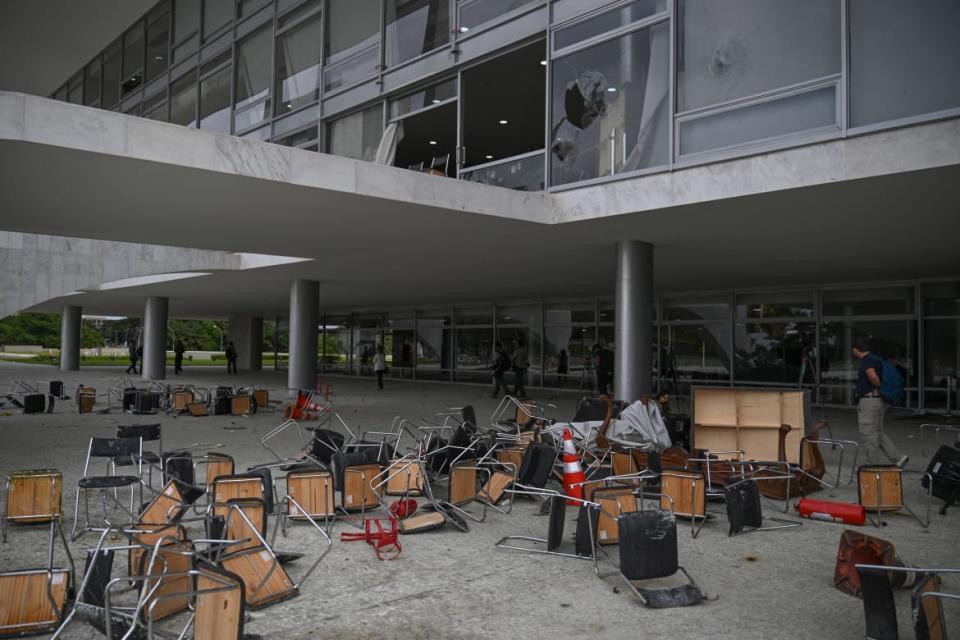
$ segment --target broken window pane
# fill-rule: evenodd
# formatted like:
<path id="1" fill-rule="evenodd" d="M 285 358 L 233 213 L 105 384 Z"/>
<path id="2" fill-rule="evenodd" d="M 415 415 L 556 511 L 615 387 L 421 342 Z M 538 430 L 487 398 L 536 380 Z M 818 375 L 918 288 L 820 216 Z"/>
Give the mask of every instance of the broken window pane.
<path id="1" fill-rule="evenodd" d="M 551 184 L 562 184 L 662 165 L 668 162 L 669 78 L 669 25 L 662 23 L 554 60 L 552 65 L 551 136 Z"/>
<path id="2" fill-rule="evenodd" d="M 870 124 L 952 108 L 960 107 L 960 81 L 957 77 L 957 64 L 960 59 L 960 3 L 955 0 L 929 0 L 919 3 L 906 3 L 896 0 L 854 0 L 850 5 L 850 119 L 853 126 Z"/>
<path id="3" fill-rule="evenodd" d="M 701 107 L 717 104 L 840 72 L 840 3 L 835 0 L 723 0 L 680 0 L 678 4 L 677 87 L 678 111 L 682 112 Z"/>

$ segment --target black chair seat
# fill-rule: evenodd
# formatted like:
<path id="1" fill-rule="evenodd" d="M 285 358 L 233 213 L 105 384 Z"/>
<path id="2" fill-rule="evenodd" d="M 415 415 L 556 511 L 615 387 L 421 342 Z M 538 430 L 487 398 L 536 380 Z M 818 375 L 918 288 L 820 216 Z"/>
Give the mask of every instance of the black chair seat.
<path id="1" fill-rule="evenodd" d="M 139 478 L 136 476 L 97 476 L 81 478 L 77 485 L 83 489 L 106 488 L 110 488 L 128 486 L 138 482 Z"/>

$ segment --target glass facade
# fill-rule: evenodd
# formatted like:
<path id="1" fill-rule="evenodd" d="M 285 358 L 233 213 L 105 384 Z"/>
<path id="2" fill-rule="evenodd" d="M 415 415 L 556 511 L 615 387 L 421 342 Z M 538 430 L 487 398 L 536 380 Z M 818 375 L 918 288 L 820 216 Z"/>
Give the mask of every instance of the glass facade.
<path id="1" fill-rule="evenodd" d="M 320 37 L 322 25 L 319 14 L 298 23 L 278 37 L 276 47 L 276 67 L 275 114 L 279 116 L 303 106 L 317 101 L 319 97 L 320 53 Z"/>
<path id="2" fill-rule="evenodd" d="M 808 389 L 829 405 L 853 405 L 857 364 L 850 350 L 856 338 L 871 336 L 875 351 L 898 366 L 906 381 L 905 408 L 938 412 L 958 409 L 960 367 L 960 280 L 901 284 L 682 294 L 659 297 L 655 302 L 653 385 L 680 395 L 688 394 L 691 386 L 716 385 Z M 530 386 L 587 390 L 594 388 L 592 349 L 596 343 L 615 350 L 614 301 L 593 298 L 579 300 L 494 304 L 324 315 L 319 324 L 326 327 L 321 343 L 330 345 L 318 367 L 327 372 L 361 374 L 364 345 L 383 342 L 394 377 L 423 380 L 492 383 L 490 367 L 497 340 L 510 354 L 520 343 L 526 347 L 531 364 L 527 379 Z"/>
<path id="3" fill-rule="evenodd" d="M 370 161 L 374 160 L 383 130 L 383 112 L 382 105 L 375 105 L 368 108 L 333 121 L 328 126 L 327 140 L 328 144 L 327 152 L 335 155 L 359 160 Z"/>
<path id="4" fill-rule="evenodd" d="M 960 83 L 953 82 L 960 50 L 960 5 L 954 0 L 908 3 L 892 0 L 633 0 L 618 1 L 530 0 L 162 0 L 53 92 L 56 99 L 212 129 L 245 137 L 370 160 L 381 147 L 384 161 L 406 168 L 519 190 L 559 189 L 861 134 L 882 128 L 960 115 Z M 206 63 L 225 51 L 232 57 L 233 73 L 211 79 Z M 284 118 L 307 111 L 315 121 L 292 127 Z M 229 127 L 223 123 L 223 96 L 230 94 Z M 204 64 L 189 87 L 186 70 Z M 757 333 L 744 322 L 744 335 Z M 392 126 L 376 122 L 377 112 Z"/>
<path id="5" fill-rule="evenodd" d="M 385 36 L 384 41 L 386 66 L 394 66 L 431 51 L 449 42 L 451 27 L 450 23 L 449 2 L 445 0 L 385 0 Z"/>

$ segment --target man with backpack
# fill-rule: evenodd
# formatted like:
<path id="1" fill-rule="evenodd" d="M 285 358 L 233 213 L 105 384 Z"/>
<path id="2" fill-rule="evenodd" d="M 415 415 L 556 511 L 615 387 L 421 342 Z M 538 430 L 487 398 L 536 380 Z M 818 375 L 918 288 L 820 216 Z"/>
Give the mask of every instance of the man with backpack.
<path id="1" fill-rule="evenodd" d="M 884 432 L 884 415 L 888 403 L 895 403 L 902 392 L 902 379 L 893 365 L 871 352 L 872 346 L 870 338 L 862 337 L 856 340 L 852 350 L 853 356 L 859 360 L 856 390 L 858 401 L 858 427 L 868 464 L 892 463 L 903 469 L 909 460 L 908 456 L 901 453 L 891 439 Z"/>

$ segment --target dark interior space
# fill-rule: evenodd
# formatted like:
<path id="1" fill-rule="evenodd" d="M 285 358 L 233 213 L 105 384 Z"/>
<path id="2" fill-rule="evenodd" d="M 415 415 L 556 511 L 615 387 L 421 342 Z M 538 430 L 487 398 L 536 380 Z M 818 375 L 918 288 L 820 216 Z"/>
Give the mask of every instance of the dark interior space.
<path id="1" fill-rule="evenodd" d="M 461 89 L 461 98 L 464 102 L 464 142 L 466 157 L 465 166 L 478 165 L 541 149 L 544 145 L 545 111 L 545 67 L 540 63 L 546 58 L 544 41 L 539 41 L 465 71 Z"/>
<path id="2" fill-rule="evenodd" d="M 457 102 L 451 102 L 402 119 L 403 134 L 397 146 L 394 166 L 426 171 L 433 170 L 441 172 L 450 177 L 454 177 L 456 171 L 455 158 L 457 123 Z"/>

